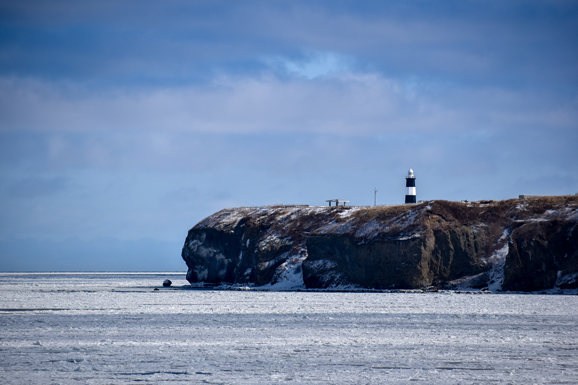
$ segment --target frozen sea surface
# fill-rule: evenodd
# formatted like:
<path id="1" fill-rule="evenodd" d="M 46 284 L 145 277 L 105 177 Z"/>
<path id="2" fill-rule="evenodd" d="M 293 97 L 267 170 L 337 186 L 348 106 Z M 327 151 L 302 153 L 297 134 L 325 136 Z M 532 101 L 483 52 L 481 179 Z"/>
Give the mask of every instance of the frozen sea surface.
<path id="1" fill-rule="evenodd" d="M 5 384 L 118 384 L 135 383 L 174 384 L 272 384 L 276 383 L 323 384 L 578 384 L 578 295 L 543 295 L 420 293 L 355 293 L 228 291 L 155 289 L 168 277 L 177 286 L 187 285 L 183 274 L 166 273 L 144 274 L 0 274 L 0 383 Z"/>

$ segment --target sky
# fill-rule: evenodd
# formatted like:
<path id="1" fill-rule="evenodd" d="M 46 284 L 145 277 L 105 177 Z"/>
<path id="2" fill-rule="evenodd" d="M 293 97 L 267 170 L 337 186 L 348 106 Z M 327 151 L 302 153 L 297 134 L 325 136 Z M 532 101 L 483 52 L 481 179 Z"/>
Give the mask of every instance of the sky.
<path id="1" fill-rule="evenodd" d="M 574 1 L 239 1 L 0 1 L 0 271 L 187 271 L 180 255 L 188 230 L 205 217 L 224 208 L 281 204 L 326 205 L 326 199 L 348 199 L 351 205 L 373 205 L 375 196 L 378 204 L 403 204 L 408 168 L 415 171 L 418 200 L 444 199 L 451 200 L 511 199 L 521 194 L 562 195 L 578 194 L 578 3 Z"/>

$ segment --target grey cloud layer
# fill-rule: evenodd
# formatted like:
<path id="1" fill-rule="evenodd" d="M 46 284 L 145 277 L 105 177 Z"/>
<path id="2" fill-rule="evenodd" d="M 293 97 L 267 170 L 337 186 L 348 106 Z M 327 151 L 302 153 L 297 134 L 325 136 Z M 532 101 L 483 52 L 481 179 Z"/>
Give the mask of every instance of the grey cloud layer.
<path id="1" fill-rule="evenodd" d="M 575 84 L 578 71 L 575 66 L 578 56 L 573 37 L 578 34 L 578 8 L 573 2 L 447 2 L 435 4 L 412 2 L 332 2 L 330 6 L 323 2 L 276 2 L 265 5 L 261 2 L 194 2 L 172 2 L 161 4 L 154 2 L 100 2 L 96 4 L 72 2 L 5 3 L 1 14 L 5 31 L 2 45 L 4 53 L 0 68 L 3 73 L 21 75 L 36 74 L 42 77 L 88 81 L 93 85 L 116 83 L 174 84 L 180 82 L 203 82 L 216 71 L 254 71 L 260 68 L 259 55 L 279 55 L 297 58 L 306 50 L 340 52 L 360 58 L 358 65 L 376 70 L 386 76 L 418 75 L 444 79 L 457 79 L 462 83 L 503 84 L 507 82 L 523 87 L 530 80 L 541 85 L 570 81 Z"/>

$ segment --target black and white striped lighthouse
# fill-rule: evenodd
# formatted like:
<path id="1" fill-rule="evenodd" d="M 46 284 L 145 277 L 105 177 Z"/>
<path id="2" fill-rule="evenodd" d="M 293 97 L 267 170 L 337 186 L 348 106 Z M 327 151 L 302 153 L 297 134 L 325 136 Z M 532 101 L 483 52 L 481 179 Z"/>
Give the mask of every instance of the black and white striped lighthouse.
<path id="1" fill-rule="evenodd" d="M 405 202 L 406 204 L 411 203 L 417 203 L 416 196 L 416 191 L 415 178 L 413 170 L 410 168 L 406 177 L 406 189 Z"/>

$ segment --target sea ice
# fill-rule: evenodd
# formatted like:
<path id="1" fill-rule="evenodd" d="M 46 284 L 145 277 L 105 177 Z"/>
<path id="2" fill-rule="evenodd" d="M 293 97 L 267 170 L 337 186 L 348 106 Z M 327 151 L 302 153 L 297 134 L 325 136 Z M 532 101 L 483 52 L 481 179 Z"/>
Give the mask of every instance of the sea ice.
<path id="1" fill-rule="evenodd" d="M 283 383 L 314 384 L 472 384 L 476 383 L 543 384 L 578 383 L 578 296 L 503 294 L 320 292 L 305 291 L 283 292 L 188 289 L 182 273 L 124 274 L 0 274 L 0 376 L 3 384 L 121 384 L 133 382 L 164 384 L 260 384 Z M 174 287 L 162 288 L 163 279 L 171 279 Z"/>

